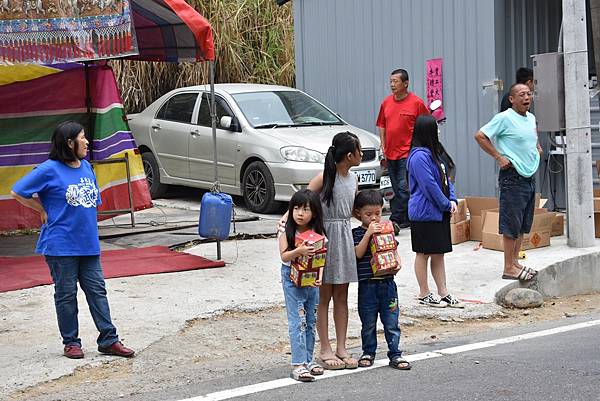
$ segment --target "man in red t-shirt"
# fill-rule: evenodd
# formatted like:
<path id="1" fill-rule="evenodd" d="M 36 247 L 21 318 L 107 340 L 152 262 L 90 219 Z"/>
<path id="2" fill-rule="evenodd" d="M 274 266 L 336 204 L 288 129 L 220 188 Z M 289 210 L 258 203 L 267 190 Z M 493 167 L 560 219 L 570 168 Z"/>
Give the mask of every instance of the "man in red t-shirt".
<path id="1" fill-rule="evenodd" d="M 422 99 L 408 91 L 409 79 L 407 71 L 403 69 L 398 69 L 391 72 L 390 85 L 392 94 L 384 99 L 381 105 L 376 124 L 380 131 L 381 149 L 387 161 L 387 167 L 394 192 L 394 196 L 390 203 L 392 214 L 390 219 L 402 228 L 406 228 L 410 226 L 408 218 L 408 207 L 409 191 L 408 187 L 406 163 L 411 144 L 414 126 L 417 116 L 430 113 Z"/>

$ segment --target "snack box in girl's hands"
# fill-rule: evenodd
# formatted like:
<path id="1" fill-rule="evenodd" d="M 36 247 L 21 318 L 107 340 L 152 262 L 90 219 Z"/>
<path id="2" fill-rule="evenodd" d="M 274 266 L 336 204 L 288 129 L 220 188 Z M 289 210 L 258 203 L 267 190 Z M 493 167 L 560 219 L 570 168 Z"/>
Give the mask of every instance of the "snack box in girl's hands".
<path id="1" fill-rule="evenodd" d="M 300 269 L 296 266 L 292 265 L 290 274 L 290 278 L 296 287 L 303 287 L 314 286 L 316 281 L 322 278 L 323 267 L 315 269 L 305 270 Z"/>
<path id="2" fill-rule="evenodd" d="M 296 234 L 295 239 L 295 246 L 298 247 L 306 240 L 308 246 L 314 246 L 315 252 L 325 247 L 325 237 L 311 230 L 304 231 L 306 232 Z"/>
<path id="3" fill-rule="evenodd" d="M 373 273 L 374 277 L 392 274 L 396 274 L 399 265 L 395 249 L 393 250 L 385 251 L 374 254 L 371 259 L 371 266 Z"/>
<path id="4" fill-rule="evenodd" d="M 327 248 L 322 248 L 315 252 L 314 256 L 301 256 L 293 260 L 291 264 L 292 267 L 296 267 L 300 270 L 310 270 L 317 269 L 325 267 Z"/>

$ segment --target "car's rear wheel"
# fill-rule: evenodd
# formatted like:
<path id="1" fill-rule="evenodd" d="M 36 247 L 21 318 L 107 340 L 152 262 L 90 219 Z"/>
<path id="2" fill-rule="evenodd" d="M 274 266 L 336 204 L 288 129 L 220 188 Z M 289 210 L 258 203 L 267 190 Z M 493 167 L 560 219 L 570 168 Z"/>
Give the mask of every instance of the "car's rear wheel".
<path id="1" fill-rule="evenodd" d="M 273 177 L 265 164 L 259 161 L 255 161 L 248 165 L 243 175 L 242 188 L 243 197 L 247 207 L 252 211 L 258 213 L 270 213 L 278 209 L 278 202 L 275 201 L 275 190 Z"/>
<path id="2" fill-rule="evenodd" d="M 151 152 L 143 152 L 142 155 L 142 159 L 144 171 L 146 178 L 150 194 L 153 199 L 160 197 L 164 195 L 167 189 L 167 185 L 160 183 L 160 174 L 158 164 L 154 156 Z"/>

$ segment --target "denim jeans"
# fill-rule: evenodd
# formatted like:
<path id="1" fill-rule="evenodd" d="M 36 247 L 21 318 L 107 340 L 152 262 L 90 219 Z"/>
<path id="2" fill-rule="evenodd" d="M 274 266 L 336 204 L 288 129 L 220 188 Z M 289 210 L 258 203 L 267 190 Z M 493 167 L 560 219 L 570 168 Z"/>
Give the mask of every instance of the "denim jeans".
<path id="1" fill-rule="evenodd" d="M 394 197 L 390 200 L 391 215 L 389 219 L 399 224 L 408 222 L 408 202 L 410 194 L 409 191 L 407 173 L 407 158 L 396 160 L 387 160 L 388 172 L 394 193 Z"/>
<path id="2" fill-rule="evenodd" d="M 59 329 L 65 345 L 81 345 L 81 341 L 78 335 L 78 319 L 77 286 L 78 281 L 85 294 L 91 315 L 100 334 L 97 339 L 97 344 L 102 347 L 108 347 L 118 341 L 115 325 L 112 324 L 103 273 L 101 268 L 99 256 L 45 256 L 54 284 L 54 297 Z"/>
<path id="3" fill-rule="evenodd" d="M 513 168 L 499 171 L 499 186 L 500 190 L 499 205 L 499 233 L 507 236 L 513 239 L 517 239 L 520 235 L 530 232 L 534 216 L 535 202 L 535 177 L 523 177 Z"/>
<path id="4" fill-rule="evenodd" d="M 282 264 L 281 271 L 281 279 L 285 300 L 288 322 L 288 329 L 290 341 L 292 358 L 292 365 L 298 365 L 307 364 L 312 361 L 315 342 L 315 332 L 317 311 L 317 307 L 319 300 L 319 289 L 316 287 L 296 287 L 290 278 L 290 267 Z"/>
<path id="5" fill-rule="evenodd" d="M 363 354 L 375 356 L 377 347 L 377 332 L 376 328 L 378 314 L 384 327 L 384 333 L 388 348 L 387 356 L 391 359 L 402 354 L 399 348 L 400 338 L 401 333 L 398 321 L 399 317 L 399 308 L 397 288 L 393 277 L 385 279 L 372 279 L 359 281 L 358 298 L 358 311 L 362 326 L 361 333 Z"/>

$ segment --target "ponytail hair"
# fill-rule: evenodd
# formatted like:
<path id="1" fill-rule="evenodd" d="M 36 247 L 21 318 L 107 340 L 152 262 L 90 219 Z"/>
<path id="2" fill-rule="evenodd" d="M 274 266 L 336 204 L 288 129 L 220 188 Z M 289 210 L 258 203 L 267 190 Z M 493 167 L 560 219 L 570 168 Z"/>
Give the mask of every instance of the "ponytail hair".
<path id="1" fill-rule="evenodd" d="M 337 172 L 336 165 L 343 160 L 348 153 L 354 153 L 361 148 L 360 142 L 357 136 L 351 132 L 345 131 L 347 132 L 341 132 L 335 135 L 329 148 L 325 158 L 323 177 L 323 187 L 321 193 L 321 198 L 329 208 L 333 195 L 333 189 Z"/>

